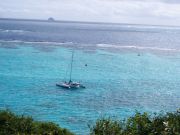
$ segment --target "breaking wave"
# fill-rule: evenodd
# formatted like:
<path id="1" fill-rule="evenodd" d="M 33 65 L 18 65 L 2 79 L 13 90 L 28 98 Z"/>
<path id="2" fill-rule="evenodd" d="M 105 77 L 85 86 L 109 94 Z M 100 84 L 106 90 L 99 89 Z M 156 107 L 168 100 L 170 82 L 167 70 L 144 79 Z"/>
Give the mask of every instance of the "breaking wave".
<path id="1" fill-rule="evenodd" d="M 160 51 L 169 51 L 180 52 L 180 49 L 168 48 L 153 47 L 138 46 L 132 46 L 134 45 L 130 46 L 121 46 L 123 45 L 119 46 L 121 45 L 106 44 L 97 44 L 97 47 L 104 48 L 120 49 L 124 49 L 139 50 L 145 50 Z"/>
<path id="2" fill-rule="evenodd" d="M 19 43 L 32 44 L 45 44 L 50 45 L 48 44 L 57 45 L 62 45 L 69 44 L 69 45 L 74 43 L 70 42 L 54 42 L 40 41 L 28 41 L 14 40 L 7 40 L 9 41 L 5 40 L 0 40 L 1 43 Z"/>
<path id="3" fill-rule="evenodd" d="M 7 33 L 21 33 L 30 32 L 32 31 L 22 30 L 8 30 L 0 29 L 0 32 Z"/>
<path id="4" fill-rule="evenodd" d="M 76 47 L 81 47 L 86 48 L 87 46 L 87 50 L 89 48 L 99 49 L 97 48 L 102 49 L 108 49 L 125 50 L 136 50 L 141 51 L 139 50 L 146 51 L 156 51 L 173 52 L 180 52 L 180 49 L 172 48 L 157 47 L 153 47 L 141 46 L 129 45 L 125 46 L 116 44 L 81 44 L 70 42 L 56 42 L 40 41 L 30 41 L 14 40 L 0 40 L 1 45 L 3 43 L 7 43 L 24 44 L 33 44 L 37 45 L 35 44 L 42 45 L 50 45 L 61 46 L 74 47 L 72 46 L 76 45 Z"/>

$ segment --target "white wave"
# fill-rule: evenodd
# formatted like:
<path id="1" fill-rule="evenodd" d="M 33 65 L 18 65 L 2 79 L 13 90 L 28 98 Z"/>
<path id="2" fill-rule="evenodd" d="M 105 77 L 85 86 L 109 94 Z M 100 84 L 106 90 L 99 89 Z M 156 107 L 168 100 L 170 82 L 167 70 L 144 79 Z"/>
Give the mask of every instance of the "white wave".
<path id="1" fill-rule="evenodd" d="M 165 26 L 151 25 L 131 25 L 125 24 L 127 25 L 121 25 L 124 27 L 131 28 L 144 29 L 161 29 L 164 30 L 162 29 L 167 30 L 180 30 L 180 27 L 178 26 Z"/>
<path id="2" fill-rule="evenodd" d="M 10 32 L 15 33 L 21 33 L 30 32 L 32 31 L 20 30 L 6 30 L 0 29 L 1 32 L 8 33 Z"/>
<path id="3" fill-rule="evenodd" d="M 167 48 L 153 47 L 137 46 L 132 45 L 130 46 L 124 46 L 116 44 L 96 44 L 97 47 L 107 49 L 109 48 L 114 49 L 135 50 L 145 50 L 160 51 L 169 51 L 180 52 L 180 49 L 171 48 Z M 39 41 L 29 41 L 13 40 L 8 40 L 10 41 L 4 40 L 0 40 L 0 43 L 15 43 L 19 44 L 17 43 L 22 44 L 20 43 L 25 44 L 37 44 L 52 45 L 74 45 L 74 43 L 72 42 L 55 42 Z M 95 45 L 89 45 L 93 47 Z M 79 45 L 82 46 L 82 45 L 83 44 Z"/>
<path id="4" fill-rule="evenodd" d="M 152 50 L 156 51 L 154 50 L 161 51 L 171 51 L 180 52 L 180 49 L 168 48 L 153 47 L 149 47 L 135 46 L 124 46 L 109 44 L 97 44 L 97 47 L 103 48 L 107 48 L 122 49 L 129 49 L 144 50 Z"/>
<path id="5" fill-rule="evenodd" d="M 1 43 L 18 43 L 31 44 L 45 44 L 50 45 L 48 44 L 59 45 L 63 45 L 67 44 L 70 45 L 74 43 L 72 42 L 54 42 L 40 41 L 28 41 L 14 40 L 6 40 L 8 41 L 4 40 L 0 40 Z"/>

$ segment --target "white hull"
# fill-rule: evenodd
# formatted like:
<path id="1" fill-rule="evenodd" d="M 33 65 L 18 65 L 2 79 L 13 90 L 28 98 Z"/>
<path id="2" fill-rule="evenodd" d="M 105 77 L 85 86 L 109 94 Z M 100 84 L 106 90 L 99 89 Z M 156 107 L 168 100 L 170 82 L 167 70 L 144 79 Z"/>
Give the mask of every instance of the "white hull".
<path id="1" fill-rule="evenodd" d="M 71 89 L 80 88 L 84 88 L 86 87 L 80 84 L 81 83 L 73 82 L 68 82 L 70 83 L 64 82 L 60 82 L 62 83 L 58 83 L 55 85 L 63 88 Z"/>

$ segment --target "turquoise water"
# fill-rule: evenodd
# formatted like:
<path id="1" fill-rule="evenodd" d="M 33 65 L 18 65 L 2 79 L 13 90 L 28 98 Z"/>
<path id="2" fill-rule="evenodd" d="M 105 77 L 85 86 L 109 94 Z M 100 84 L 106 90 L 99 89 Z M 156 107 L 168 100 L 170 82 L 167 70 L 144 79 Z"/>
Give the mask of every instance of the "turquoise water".
<path id="1" fill-rule="evenodd" d="M 31 115 L 37 120 L 46 120 L 55 122 L 66 128 L 71 130 L 78 134 L 87 134 L 89 130 L 87 125 L 94 123 L 96 119 L 102 116 L 106 116 L 117 117 L 121 119 L 132 115 L 137 110 L 142 112 L 145 111 L 153 112 L 166 111 L 174 111 L 180 107 L 180 57 L 178 54 L 174 55 L 160 54 L 148 52 L 141 52 L 139 57 L 135 51 L 129 51 L 125 52 L 119 51 L 114 52 L 110 51 L 106 51 L 101 49 L 91 50 L 87 48 L 79 49 L 75 49 L 74 63 L 73 67 L 73 80 L 80 81 L 87 87 L 86 89 L 72 90 L 66 90 L 55 86 L 56 82 L 67 79 L 68 81 L 68 77 L 71 55 L 71 48 L 59 46 L 43 45 L 20 43 L 6 43 L 6 45 L 1 46 L 0 51 L 0 109 L 8 108 L 19 114 Z"/>

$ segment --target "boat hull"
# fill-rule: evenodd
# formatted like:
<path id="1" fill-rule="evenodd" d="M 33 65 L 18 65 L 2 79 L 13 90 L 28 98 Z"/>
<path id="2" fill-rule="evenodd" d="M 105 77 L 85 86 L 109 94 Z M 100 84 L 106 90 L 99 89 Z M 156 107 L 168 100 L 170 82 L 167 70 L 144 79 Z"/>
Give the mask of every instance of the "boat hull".
<path id="1" fill-rule="evenodd" d="M 85 86 L 84 86 L 79 83 L 57 83 L 56 86 L 68 89 L 72 89 L 85 88 Z"/>

